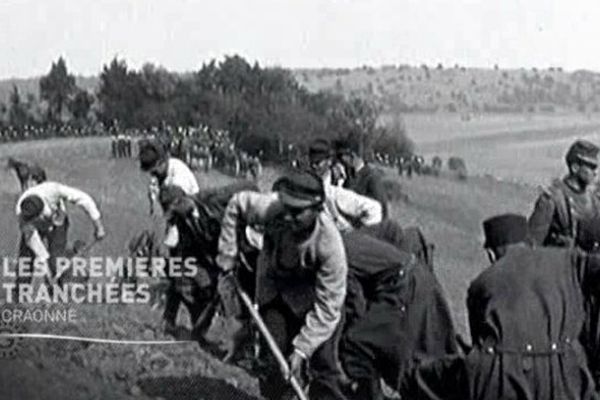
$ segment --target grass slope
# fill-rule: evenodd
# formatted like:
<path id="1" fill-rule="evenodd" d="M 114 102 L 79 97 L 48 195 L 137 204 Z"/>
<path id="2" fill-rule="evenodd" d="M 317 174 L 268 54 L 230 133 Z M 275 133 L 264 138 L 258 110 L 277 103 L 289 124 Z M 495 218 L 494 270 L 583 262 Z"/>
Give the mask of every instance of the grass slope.
<path id="1" fill-rule="evenodd" d="M 239 369 L 218 362 L 192 344 L 169 346 L 113 346 L 45 341 L 26 341 L 17 359 L 0 361 L 0 388 L 10 388 L 12 398 L 105 398 L 120 399 L 135 398 L 246 399 L 257 395 L 256 382 Z M 390 214 L 404 225 L 418 225 L 436 245 L 436 272 L 448 295 L 457 326 L 462 333 L 467 334 L 464 298 L 469 281 L 488 264 L 481 246 L 481 220 L 495 213 L 510 211 L 528 213 L 536 193 L 531 187 L 499 182 L 484 178 L 473 178 L 463 183 L 447 178 L 421 177 L 400 182 L 409 197 L 409 202 L 393 202 Z M 147 177 L 142 174 L 133 160 L 109 160 L 109 141 L 103 137 L 76 140 L 66 139 L 43 142 L 21 143 L 0 146 L 0 163 L 9 155 L 40 163 L 48 169 L 50 179 L 60 181 L 86 190 L 96 198 L 102 208 L 109 237 L 92 250 L 95 255 L 124 255 L 126 243 L 139 230 L 150 227 L 160 231 L 162 223 L 149 217 L 146 196 Z M 100 305 L 76 306 L 80 322 L 76 325 L 62 324 L 29 326 L 31 331 L 123 339 L 164 339 L 159 327 L 160 312 L 147 305 Z M 0 189 L 0 255 L 15 255 L 17 240 L 17 228 L 13 210 L 18 191 L 16 180 L 8 171 L 0 170 L 0 180 L 4 183 Z M 91 228 L 80 211 L 73 210 L 71 238 L 90 238 Z M 217 172 L 196 175 L 202 187 L 221 185 L 231 180 Z M 268 168 L 259 184 L 264 189 L 270 186 L 276 173 Z M 390 179 L 399 179 L 392 171 L 388 171 Z"/>

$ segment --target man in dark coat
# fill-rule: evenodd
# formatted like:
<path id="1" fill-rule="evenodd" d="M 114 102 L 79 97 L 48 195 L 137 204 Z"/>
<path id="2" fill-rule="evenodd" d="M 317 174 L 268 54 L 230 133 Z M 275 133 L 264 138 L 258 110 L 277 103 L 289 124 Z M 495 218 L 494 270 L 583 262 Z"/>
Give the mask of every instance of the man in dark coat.
<path id="1" fill-rule="evenodd" d="M 595 144 L 584 140 L 577 140 L 569 149 L 566 156 L 566 161 L 569 171 L 565 178 L 555 180 L 549 187 L 545 189 L 537 200 L 534 209 L 529 219 L 529 230 L 532 238 L 537 245 L 567 247 L 572 244 L 577 230 L 577 222 L 597 216 L 600 209 L 600 199 L 592 190 L 592 184 L 595 179 L 598 162 L 598 154 L 600 150 Z"/>
<path id="2" fill-rule="evenodd" d="M 592 184 L 595 179 L 598 162 L 598 154 L 600 150 L 595 144 L 584 140 L 576 140 L 567 151 L 566 160 L 569 172 L 563 179 L 554 181 L 551 186 L 544 190 L 536 202 L 534 210 L 529 220 L 529 228 L 531 236 L 536 244 L 547 246 L 569 247 L 577 240 L 578 225 L 585 223 L 600 216 L 600 199 L 592 188 Z M 582 342 L 586 350 L 592 371 L 597 383 L 600 383 L 600 303 L 597 290 L 586 290 L 586 313 L 587 317 L 582 335 Z"/>
<path id="3" fill-rule="evenodd" d="M 338 140 L 335 144 L 335 149 L 336 155 L 339 160 L 344 166 L 348 174 L 348 178 L 344 183 L 344 187 L 352 190 L 359 194 L 375 199 L 381 203 L 383 211 L 383 219 L 387 218 L 388 212 L 388 200 L 382 178 L 381 173 L 366 163 L 360 154 L 359 144 L 355 141 L 349 139 L 347 140 Z"/>
<path id="4" fill-rule="evenodd" d="M 494 217 L 484 222 L 486 241 L 485 245 L 493 265 L 478 276 L 470 285 L 467 302 L 473 347 L 465 357 L 452 357 L 425 363 L 405 375 L 401 388 L 402 395 L 412 399 L 545 399 L 598 399 L 594 383 L 587 365 L 583 349 L 578 339 L 584 320 L 584 298 L 582 284 L 598 284 L 600 277 L 600 259 L 590 257 L 578 250 L 549 248 L 534 248 L 523 242 L 527 236 L 527 220 L 521 216 L 510 214 Z"/>
<path id="5" fill-rule="evenodd" d="M 584 285 L 584 293 L 586 297 L 585 307 L 586 309 L 586 319 L 583 330 L 580 336 L 580 340 L 586 351 L 589 366 L 597 386 L 600 384 L 600 292 L 597 285 L 593 283 Z M 575 243 L 577 247 L 586 252 L 598 254 L 600 249 L 600 217 L 584 220 L 579 223 Z"/>
<path id="6" fill-rule="evenodd" d="M 415 255 L 398 249 L 395 245 L 358 231 L 354 231 L 343 235 L 349 265 L 348 290 L 346 305 L 346 326 L 340 350 L 340 356 L 345 371 L 350 379 L 355 382 L 353 397 L 357 399 L 383 399 L 380 377 L 392 388 L 397 388 L 399 379 L 406 367 L 416 361 L 425 358 L 435 358 L 457 353 L 456 336 L 449 308 L 441 288 L 432 271 L 419 261 Z"/>

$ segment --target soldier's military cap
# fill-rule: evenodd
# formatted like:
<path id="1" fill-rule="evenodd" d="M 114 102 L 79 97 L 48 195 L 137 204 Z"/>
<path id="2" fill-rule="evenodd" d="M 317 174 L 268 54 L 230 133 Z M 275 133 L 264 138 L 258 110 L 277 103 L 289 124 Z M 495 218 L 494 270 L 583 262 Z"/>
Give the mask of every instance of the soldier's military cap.
<path id="1" fill-rule="evenodd" d="M 42 199 L 36 195 L 30 195 L 23 199 L 20 205 L 21 214 L 20 214 L 23 221 L 27 222 L 32 220 L 38 217 L 42 212 L 44 208 L 44 204 Z"/>
<path id="2" fill-rule="evenodd" d="M 166 154 L 164 147 L 159 143 L 152 141 L 148 141 L 141 146 L 139 155 L 140 167 L 143 171 L 147 171 L 154 167 L 158 162 L 165 158 Z"/>
<path id="3" fill-rule="evenodd" d="M 323 160 L 330 158 L 332 154 L 330 144 L 328 140 L 324 139 L 315 139 L 311 144 L 309 148 L 309 158 L 312 163 L 317 163 Z"/>
<path id="4" fill-rule="evenodd" d="M 307 208 L 321 204 L 324 200 L 325 194 L 322 180 L 315 175 L 308 172 L 292 172 L 280 179 L 273 185 L 278 189 L 279 199 L 285 206 L 293 208 Z"/>
<path id="5" fill-rule="evenodd" d="M 596 251 L 600 250 L 600 218 L 596 217 L 597 218 L 586 219 L 579 221 L 577 227 L 577 233 L 575 241 L 576 245 L 585 251 Z"/>
<path id="6" fill-rule="evenodd" d="M 483 222 L 483 227 L 485 238 L 484 248 L 491 248 L 522 242 L 528 238 L 528 226 L 527 219 L 521 215 L 508 213 L 496 216 L 488 219 Z"/>
<path id="7" fill-rule="evenodd" d="M 576 140 L 570 147 L 566 155 L 566 161 L 569 166 L 571 163 L 581 161 L 589 164 L 596 165 L 598 164 L 598 155 L 600 151 L 600 148 L 591 142 L 586 140 Z"/>

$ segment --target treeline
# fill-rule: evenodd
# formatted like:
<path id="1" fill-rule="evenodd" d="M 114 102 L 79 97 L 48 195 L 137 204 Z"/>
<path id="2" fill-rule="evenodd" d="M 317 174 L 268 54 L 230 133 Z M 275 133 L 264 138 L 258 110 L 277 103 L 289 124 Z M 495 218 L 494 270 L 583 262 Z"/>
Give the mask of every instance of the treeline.
<path id="1" fill-rule="evenodd" d="M 261 149 L 267 158 L 275 158 L 291 146 L 304 148 L 312 137 L 336 138 L 352 136 L 360 140 L 367 155 L 377 151 L 396 154 L 412 152 L 412 146 L 402 123 L 395 123 L 385 127 L 378 125 L 381 110 L 374 102 L 356 97 L 352 98 L 325 92 L 311 93 L 298 83 L 291 71 L 280 68 L 263 68 L 257 63 L 252 65 L 240 56 L 226 56 L 222 61 L 211 60 L 196 71 L 186 74 L 178 74 L 148 63 L 138 70 L 129 68 L 125 60 L 116 58 L 102 68 L 97 89 L 90 91 L 78 87 L 74 76 L 69 72 L 65 61 L 62 57 L 52 64 L 49 73 L 39 80 L 39 98 L 30 92 L 23 96 L 15 85 L 7 104 L 0 105 L 0 125 L 17 129 L 27 126 L 69 125 L 84 126 L 98 124 L 119 129 L 136 128 L 140 129 L 208 125 L 216 129 L 226 129 L 238 147 L 251 152 Z"/>

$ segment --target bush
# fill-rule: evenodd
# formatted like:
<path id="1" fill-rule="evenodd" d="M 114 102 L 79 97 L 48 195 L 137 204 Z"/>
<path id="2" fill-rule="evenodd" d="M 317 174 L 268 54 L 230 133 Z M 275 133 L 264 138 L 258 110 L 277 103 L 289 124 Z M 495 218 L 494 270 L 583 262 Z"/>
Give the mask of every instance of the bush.
<path id="1" fill-rule="evenodd" d="M 463 180 L 467 180 L 467 170 L 466 165 L 463 159 L 459 157 L 453 156 L 448 159 L 448 169 L 454 173 L 458 179 Z"/>

